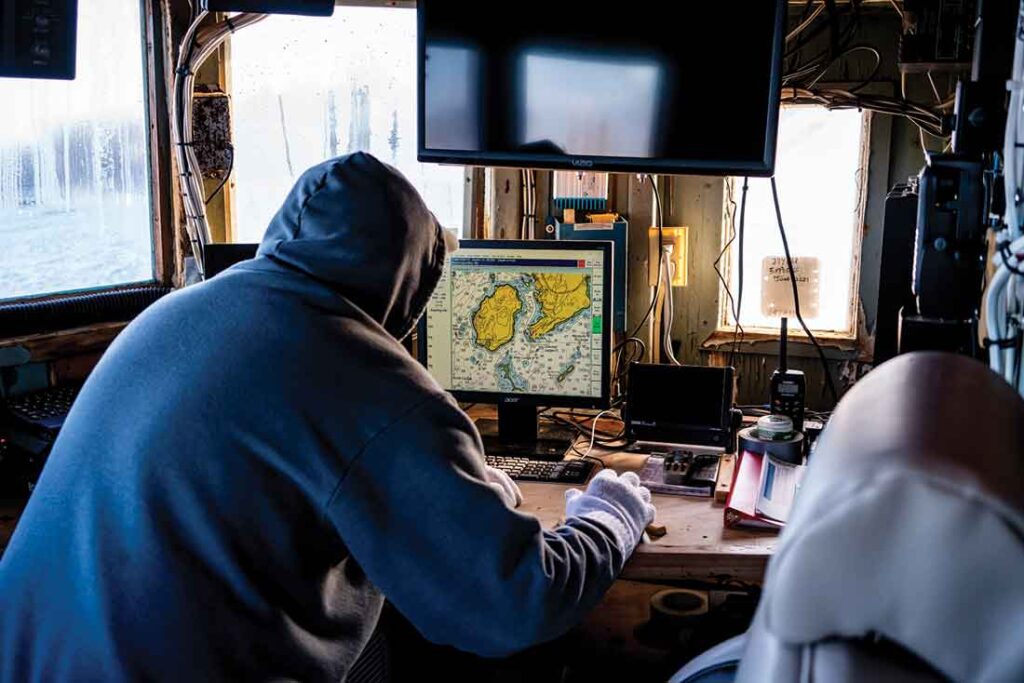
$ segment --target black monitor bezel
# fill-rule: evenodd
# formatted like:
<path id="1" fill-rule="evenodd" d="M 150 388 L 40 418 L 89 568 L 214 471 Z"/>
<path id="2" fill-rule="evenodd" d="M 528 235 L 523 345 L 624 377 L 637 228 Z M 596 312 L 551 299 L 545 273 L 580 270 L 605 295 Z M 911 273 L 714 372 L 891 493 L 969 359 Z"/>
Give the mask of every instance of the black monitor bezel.
<path id="1" fill-rule="evenodd" d="M 426 49 L 425 26 L 425 6 L 431 0 L 417 0 L 417 66 L 419 76 L 417 80 L 417 155 L 420 162 L 458 165 L 593 171 L 707 175 L 769 177 L 774 175 L 781 101 L 783 55 L 786 21 L 786 0 L 776 0 L 771 70 L 763 155 L 761 159 L 744 162 L 711 160 L 565 155 L 459 150 L 432 150 L 425 147 L 425 61 Z"/>
<path id="2" fill-rule="evenodd" d="M 667 393 L 683 394 L 694 391 L 690 384 L 694 374 L 714 375 L 721 380 L 721 391 L 714 396 L 719 405 L 718 421 L 714 423 L 687 420 L 682 417 L 674 421 L 660 421 L 654 416 L 642 413 L 638 414 L 634 400 L 627 402 L 623 411 L 627 440 L 651 443 L 675 443 L 700 445 L 712 447 L 725 447 L 728 452 L 733 452 L 728 440 L 732 430 L 732 409 L 735 401 L 734 368 L 730 366 L 673 365 L 633 362 L 628 369 L 629 385 L 634 393 L 654 384 L 667 388 Z"/>
<path id="3" fill-rule="evenodd" d="M 576 251 L 601 251 L 603 259 L 604 294 L 602 308 L 602 372 L 601 393 L 600 397 L 539 394 L 518 394 L 445 389 L 460 401 L 470 403 L 482 403 L 502 405 L 530 405 L 604 409 L 610 407 L 612 322 L 613 268 L 614 242 L 609 241 L 576 241 L 564 242 L 552 240 L 459 240 L 460 249 L 553 250 Z M 417 325 L 417 355 L 422 365 L 427 368 L 427 345 L 426 328 L 429 312 L 425 311 Z"/>

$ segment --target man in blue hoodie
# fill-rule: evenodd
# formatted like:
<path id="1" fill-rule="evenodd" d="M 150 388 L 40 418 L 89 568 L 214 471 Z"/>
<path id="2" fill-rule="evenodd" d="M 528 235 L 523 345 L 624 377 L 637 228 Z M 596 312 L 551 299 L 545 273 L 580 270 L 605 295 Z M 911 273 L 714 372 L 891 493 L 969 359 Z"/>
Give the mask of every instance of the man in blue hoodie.
<path id="1" fill-rule="evenodd" d="M 269 227 L 256 258 L 164 299 L 133 321 L 110 348 L 81 391 L 0 566 L 0 681 L 163 680 L 342 680 L 366 643 L 378 619 L 385 595 L 429 640 L 496 657 L 554 638 L 568 629 L 606 592 L 654 514 L 649 494 L 632 475 L 603 474 L 567 499 L 566 525 L 545 531 L 535 518 L 514 511 L 516 486 L 484 466 L 479 435 L 465 414 L 398 342 L 412 330 L 438 280 L 446 253 L 444 233 L 411 185 L 396 171 L 363 153 L 324 162 L 302 176 Z"/>

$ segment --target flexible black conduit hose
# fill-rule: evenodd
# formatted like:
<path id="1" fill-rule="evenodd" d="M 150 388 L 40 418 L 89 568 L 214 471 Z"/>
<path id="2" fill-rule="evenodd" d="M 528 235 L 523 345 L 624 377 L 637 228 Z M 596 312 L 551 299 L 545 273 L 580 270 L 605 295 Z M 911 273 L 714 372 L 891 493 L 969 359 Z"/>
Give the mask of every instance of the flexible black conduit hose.
<path id="1" fill-rule="evenodd" d="M 150 305 L 174 289 L 164 286 L 148 285 L 101 292 L 87 293 L 46 300 L 0 304 L 0 338 L 9 338 L 51 332 L 102 323 L 129 321 Z"/>

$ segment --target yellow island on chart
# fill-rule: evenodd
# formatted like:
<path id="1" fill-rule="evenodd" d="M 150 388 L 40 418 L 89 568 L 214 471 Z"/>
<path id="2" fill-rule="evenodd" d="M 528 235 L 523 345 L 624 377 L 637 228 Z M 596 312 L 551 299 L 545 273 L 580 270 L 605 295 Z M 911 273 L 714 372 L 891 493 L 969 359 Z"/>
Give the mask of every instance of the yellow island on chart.
<path id="1" fill-rule="evenodd" d="M 541 317 L 528 327 L 530 338 L 536 339 L 552 331 L 563 323 L 571 319 L 582 311 L 589 309 L 591 305 L 590 275 L 554 273 L 537 273 L 533 275 L 535 283 L 535 296 L 541 308 Z"/>
<path id="2" fill-rule="evenodd" d="M 504 284 L 497 287 L 493 293 L 482 300 L 472 319 L 477 344 L 492 352 L 511 341 L 515 331 L 515 318 L 524 305 L 515 288 L 510 285 Z"/>

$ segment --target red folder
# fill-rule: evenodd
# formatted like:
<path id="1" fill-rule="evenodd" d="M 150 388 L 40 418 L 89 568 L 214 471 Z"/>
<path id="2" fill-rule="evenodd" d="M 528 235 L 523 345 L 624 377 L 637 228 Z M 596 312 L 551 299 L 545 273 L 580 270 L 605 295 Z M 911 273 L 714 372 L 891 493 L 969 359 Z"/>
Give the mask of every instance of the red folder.
<path id="1" fill-rule="evenodd" d="M 739 453 L 731 487 L 724 511 L 724 525 L 729 528 L 781 529 L 783 525 L 776 521 L 757 514 L 756 509 L 761 478 L 762 455 L 748 451 L 743 451 Z"/>

